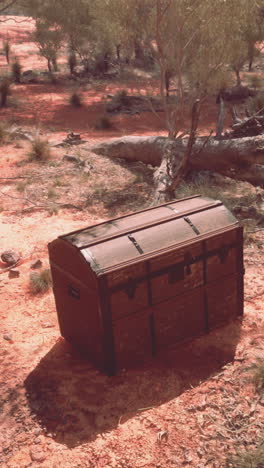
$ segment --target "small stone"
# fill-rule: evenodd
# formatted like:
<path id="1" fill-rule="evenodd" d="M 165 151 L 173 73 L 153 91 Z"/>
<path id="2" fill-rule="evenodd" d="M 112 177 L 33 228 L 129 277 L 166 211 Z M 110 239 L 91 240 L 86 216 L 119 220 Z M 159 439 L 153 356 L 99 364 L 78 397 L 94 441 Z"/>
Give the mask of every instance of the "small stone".
<path id="1" fill-rule="evenodd" d="M 34 444 L 40 444 L 41 442 L 41 438 L 40 437 L 36 437 L 34 441 Z"/>
<path id="2" fill-rule="evenodd" d="M 42 324 L 42 328 L 51 328 L 54 326 L 49 322 L 43 322 Z"/>
<path id="3" fill-rule="evenodd" d="M 8 251 L 3 252 L 1 256 L 1 260 L 9 266 L 15 265 L 20 259 L 21 258 L 19 254 L 11 250 L 6 250 Z"/>
<path id="4" fill-rule="evenodd" d="M 65 161 L 75 163 L 79 163 L 79 158 L 75 156 L 65 154 L 63 157 L 63 161 Z"/>
<path id="5" fill-rule="evenodd" d="M 40 259 L 33 261 L 30 266 L 31 269 L 37 269 L 42 267 L 43 263 Z"/>
<path id="6" fill-rule="evenodd" d="M 40 446 L 35 446 L 31 448 L 30 452 L 30 456 L 33 462 L 34 461 L 39 462 L 43 462 L 46 458 L 46 454 Z"/>
<path id="7" fill-rule="evenodd" d="M 3 337 L 4 340 L 12 342 L 10 341 L 14 341 L 12 339 L 12 335 L 10 334 L 4 334 Z"/>
<path id="8" fill-rule="evenodd" d="M 8 274 L 9 279 L 19 278 L 18 277 L 20 276 L 20 272 L 17 270 L 10 270 Z"/>
<path id="9" fill-rule="evenodd" d="M 40 428 L 36 428 L 33 430 L 33 434 L 37 436 L 38 436 L 42 433 L 42 429 L 39 427 Z"/>

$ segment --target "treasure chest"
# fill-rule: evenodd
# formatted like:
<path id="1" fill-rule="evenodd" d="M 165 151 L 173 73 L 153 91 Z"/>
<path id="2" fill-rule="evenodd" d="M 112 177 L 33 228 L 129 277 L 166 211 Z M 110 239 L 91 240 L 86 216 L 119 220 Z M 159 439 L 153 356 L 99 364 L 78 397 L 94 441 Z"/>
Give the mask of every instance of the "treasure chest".
<path id="1" fill-rule="evenodd" d="M 166 347 L 178 344 L 202 335 L 219 326 L 243 314 L 243 231 L 237 220 L 221 202 L 197 195 L 192 197 L 174 201 L 63 235 L 49 244 L 49 251 L 54 293 L 59 323 L 62 336 L 77 348 L 87 354 L 94 365 L 109 375 L 114 375 L 118 370 L 136 365 L 146 359 L 157 354 Z"/>

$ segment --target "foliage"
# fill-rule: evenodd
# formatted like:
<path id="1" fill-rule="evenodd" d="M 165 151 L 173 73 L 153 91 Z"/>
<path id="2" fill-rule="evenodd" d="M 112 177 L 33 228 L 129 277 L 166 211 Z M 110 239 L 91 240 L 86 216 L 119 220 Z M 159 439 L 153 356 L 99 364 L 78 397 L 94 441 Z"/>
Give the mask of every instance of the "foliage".
<path id="1" fill-rule="evenodd" d="M 7 77 L 2 77 L 0 83 L 0 87 L 1 103 L 1 107 L 3 107 L 7 105 L 7 101 L 8 95 L 12 94 L 11 93 L 11 83 L 9 78 Z"/>
<path id="2" fill-rule="evenodd" d="M 29 154 L 29 159 L 30 161 L 43 162 L 47 161 L 50 157 L 51 153 L 50 152 L 50 147 L 48 141 L 37 136 L 32 142 L 31 145 L 31 150 Z"/>
<path id="3" fill-rule="evenodd" d="M 49 24 L 45 20 L 37 19 L 36 22 L 36 28 L 32 35 L 32 38 L 37 45 L 38 46 L 40 55 L 46 58 L 49 72 L 56 71 L 58 70 L 57 63 L 57 58 L 58 52 L 62 46 L 63 41 L 64 37 L 64 33 L 59 26 L 49 27 Z"/>
<path id="4" fill-rule="evenodd" d="M 32 294 L 36 294 L 43 293 L 49 290 L 52 284 L 52 282 L 51 273 L 49 269 L 46 269 L 39 272 L 34 272 L 30 274 L 30 290 Z"/>
<path id="5" fill-rule="evenodd" d="M 70 104 L 74 107 L 81 107 L 82 105 L 82 99 L 80 94 L 76 92 L 73 92 L 70 97 Z"/>
<path id="6" fill-rule="evenodd" d="M 16 57 L 14 62 L 13 63 L 11 68 L 12 72 L 13 80 L 14 78 L 15 83 L 19 84 L 21 82 L 21 78 L 22 66 L 20 63 L 19 59 Z"/>
<path id="7" fill-rule="evenodd" d="M 11 46 L 10 41 L 11 40 L 7 39 L 3 41 L 3 48 L 5 55 L 7 63 L 8 65 L 10 61 L 10 56 Z"/>

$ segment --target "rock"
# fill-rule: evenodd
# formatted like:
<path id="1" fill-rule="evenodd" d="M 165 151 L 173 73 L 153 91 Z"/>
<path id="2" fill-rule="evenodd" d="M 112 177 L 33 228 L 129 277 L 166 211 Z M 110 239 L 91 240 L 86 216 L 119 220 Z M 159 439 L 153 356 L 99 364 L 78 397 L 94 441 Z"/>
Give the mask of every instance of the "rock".
<path id="1" fill-rule="evenodd" d="M 79 163 L 80 161 L 78 157 L 71 155 L 67 155 L 66 153 L 63 157 L 63 161 L 65 161 L 75 163 Z"/>
<path id="2" fill-rule="evenodd" d="M 37 269 L 42 267 L 43 263 L 40 259 L 33 261 L 30 266 L 31 269 Z"/>
<path id="3" fill-rule="evenodd" d="M 30 456 L 33 462 L 34 461 L 39 462 L 43 462 L 46 458 L 46 454 L 43 449 L 42 447 L 37 445 L 38 446 L 33 446 L 30 451 Z"/>
<path id="4" fill-rule="evenodd" d="M 10 341 L 14 341 L 12 339 L 12 335 L 10 334 L 4 334 L 3 337 L 4 340 L 12 342 Z"/>
<path id="5" fill-rule="evenodd" d="M 43 322 L 42 324 L 42 328 L 51 328 L 54 326 L 49 322 Z"/>
<path id="6" fill-rule="evenodd" d="M 9 266 L 10 266 L 14 265 L 18 263 L 20 259 L 21 258 L 19 254 L 14 251 L 10 250 L 6 250 L 8 251 L 4 251 L 1 256 L 1 260 Z"/>
<path id="7" fill-rule="evenodd" d="M 20 272 L 17 270 L 10 270 L 8 274 L 9 279 L 19 278 L 18 277 L 20 276 Z"/>

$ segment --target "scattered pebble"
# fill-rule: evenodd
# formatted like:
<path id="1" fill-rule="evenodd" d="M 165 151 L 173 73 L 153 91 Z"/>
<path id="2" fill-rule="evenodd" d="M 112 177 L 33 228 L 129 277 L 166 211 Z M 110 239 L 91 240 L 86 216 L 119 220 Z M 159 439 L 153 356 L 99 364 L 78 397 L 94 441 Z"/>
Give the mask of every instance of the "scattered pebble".
<path id="1" fill-rule="evenodd" d="M 9 266 L 11 266 L 17 263 L 20 259 L 21 258 L 19 254 L 14 251 L 10 250 L 6 250 L 8 251 L 4 251 L 1 255 L 1 260 Z"/>
<path id="2" fill-rule="evenodd" d="M 37 269 L 42 267 L 43 263 L 40 259 L 33 261 L 30 266 L 31 269 Z"/>
<path id="3" fill-rule="evenodd" d="M 20 276 L 20 272 L 17 270 L 10 270 L 8 274 L 9 279 L 19 278 L 18 277 Z"/>
<path id="4" fill-rule="evenodd" d="M 33 446 L 30 451 L 30 456 L 33 462 L 34 461 L 39 462 L 43 462 L 46 458 L 46 454 L 41 446 Z"/>
<path id="5" fill-rule="evenodd" d="M 48 322 L 43 322 L 42 324 L 42 328 L 52 328 L 54 325 L 52 323 Z"/>
<path id="6" fill-rule="evenodd" d="M 11 342 L 12 340 L 12 335 L 10 334 L 4 334 L 3 337 L 4 340 L 9 341 Z"/>

